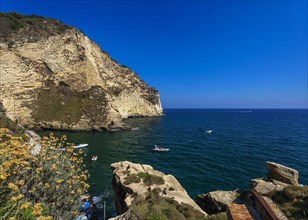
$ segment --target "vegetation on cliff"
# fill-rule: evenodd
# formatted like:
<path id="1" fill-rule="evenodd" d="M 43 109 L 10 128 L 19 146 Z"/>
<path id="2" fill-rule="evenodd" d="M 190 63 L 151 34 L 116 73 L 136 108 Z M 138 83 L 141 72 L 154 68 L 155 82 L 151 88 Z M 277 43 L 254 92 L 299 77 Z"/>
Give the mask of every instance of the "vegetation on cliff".
<path id="1" fill-rule="evenodd" d="M 69 124 L 76 123 L 80 121 L 82 116 L 91 119 L 92 124 L 95 124 L 95 121 L 102 121 L 106 120 L 106 102 L 105 93 L 103 89 L 98 86 L 94 86 L 87 90 L 81 92 L 77 92 L 64 82 L 60 81 L 59 85 L 54 85 L 56 84 L 50 82 L 49 85 L 37 91 L 37 98 L 35 102 L 34 110 L 32 114 L 34 121 L 38 123 L 42 121 L 58 121 L 62 124 L 64 123 Z"/>
<path id="2" fill-rule="evenodd" d="M 269 194 L 269 195 L 272 199 L 279 207 L 290 220 L 301 220 L 308 219 L 308 186 L 297 186 L 291 185 L 286 187 L 281 191 L 276 190 L 270 193 Z"/>
<path id="3" fill-rule="evenodd" d="M 149 186 L 153 184 L 160 185 L 164 184 L 164 181 L 162 177 L 156 175 L 152 175 L 146 172 L 140 172 L 136 174 L 131 174 L 127 176 L 125 182 L 123 183 L 128 185 L 132 183 L 140 183 L 141 181 L 148 186 Z"/>
<path id="4" fill-rule="evenodd" d="M 178 202 L 170 198 L 159 196 L 160 190 L 159 188 L 153 189 L 149 187 L 147 196 L 144 200 L 143 197 L 136 198 L 135 203 L 132 207 L 133 212 L 141 219 L 153 220 L 158 219 L 163 220 L 167 220 L 202 219 L 206 220 L 207 219 L 204 214 L 196 210 L 192 206 L 183 203 L 179 204 Z"/>
<path id="5" fill-rule="evenodd" d="M 4 13 L 0 12 L 0 42 L 5 42 L 9 43 L 9 47 L 13 47 L 17 41 L 24 42 L 34 42 L 41 39 L 51 37 L 49 36 L 60 34 L 69 29 L 73 28 L 60 22 L 54 19 L 46 18 L 41 16 L 33 15 L 22 15 L 18 13 L 14 12 L 8 13 Z M 19 33 L 17 34 L 17 30 Z"/>
<path id="6" fill-rule="evenodd" d="M 39 154 L 34 156 L 29 153 L 31 146 L 22 136 L 14 135 L 8 128 L 0 128 L 0 215 L 4 219 L 41 219 L 71 219 L 77 215 L 78 210 L 81 200 L 81 195 L 85 193 L 89 186 L 86 182 L 88 175 L 87 171 L 84 171 L 83 158 L 82 152 L 75 153 L 72 145 L 66 144 L 66 136 L 59 139 L 53 136 L 52 134 L 48 137 L 43 137 L 41 141 L 42 147 Z M 59 148 L 67 147 L 66 151 L 60 151 Z"/>
<path id="7" fill-rule="evenodd" d="M 6 116 L 6 112 L 4 107 L 1 101 L 0 103 L 0 128 L 7 128 L 15 134 L 22 135 L 24 134 L 25 129 L 24 129 L 10 119 Z M 26 137 L 24 136 L 23 138 L 25 139 Z"/>

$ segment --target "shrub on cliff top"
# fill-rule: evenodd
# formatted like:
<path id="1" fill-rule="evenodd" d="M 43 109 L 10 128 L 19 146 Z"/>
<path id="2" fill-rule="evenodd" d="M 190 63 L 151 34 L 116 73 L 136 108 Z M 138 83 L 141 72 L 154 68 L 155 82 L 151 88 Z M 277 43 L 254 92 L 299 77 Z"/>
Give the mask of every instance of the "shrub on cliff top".
<path id="1" fill-rule="evenodd" d="M 293 185 L 285 187 L 282 191 L 275 191 L 271 192 L 268 196 L 270 196 L 275 203 L 278 204 L 279 207 L 290 220 L 303 220 L 308 219 L 308 186 L 291 186 Z"/>
<path id="2" fill-rule="evenodd" d="M 66 137 L 59 139 L 51 135 L 48 137 L 43 137 L 41 143 L 42 147 L 38 156 L 33 156 L 29 154 L 30 146 L 19 136 L 13 136 L 9 130 L 1 128 L 0 131 L 0 215 L 5 219 L 46 219 L 72 219 L 77 213 L 81 201 L 80 197 L 87 191 L 88 185 L 86 181 L 88 177 L 87 171 L 83 171 L 83 166 L 82 155 L 73 152 L 73 146 L 67 146 L 67 150 L 63 151 L 58 150 L 66 146 Z"/>
<path id="3" fill-rule="evenodd" d="M 126 177 L 124 183 L 128 185 L 132 183 L 138 183 L 142 181 L 144 184 L 149 186 L 153 184 L 160 185 L 164 184 L 164 181 L 162 177 L 150 174 L 146 172 L 140 172 L 137 174 L 131 174 Z"/>
<path id="4" fill-rule="evenodd" d="M 206 219 L 203 214 L 189 205 L 184 203 L 179 204 L 178 202 L 173 199 L 160 196 L 159 194 L 159 190 L 150 190 L 147 195 L 145 199 L 143 197 L 134 199 L 135 203 L 132 207 L 132 210 L 139 219 L 143 219 L 152 220 L 156 219 L 165 220 L 182 220 L 187 219 L 194 220 L 192 219 L 204 220 Z"/>

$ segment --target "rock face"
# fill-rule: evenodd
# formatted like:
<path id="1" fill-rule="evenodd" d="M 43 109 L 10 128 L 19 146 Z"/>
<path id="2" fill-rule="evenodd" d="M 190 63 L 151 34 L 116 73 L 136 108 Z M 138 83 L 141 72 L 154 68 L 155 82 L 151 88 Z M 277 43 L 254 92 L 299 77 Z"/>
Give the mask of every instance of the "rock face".
<path id="1" fill-rule="evenodd" d="M 143 220 L 142 214 L 144 216 L 153 214 L 152 212 L 159 213 L 156 215 L 163 215 L 168 219 L 185 219 L 191 217 L 197 219 L 203 219 L 207 214 L 201 210 L 199 206 L 190 198 L 185 190 L 176 179 L 174 176 L 165 174 L 159 171 L 155 170 L 149 165 L 136 164 L 126 161 L 122 162 L 114 163 L 111 166 L 113 173 L 113 178 L 112 183 L 115 196 L 115 205 L 118 214 L 122 214 L 128 210 L 132 211 Z"/>
<path id="2" fill-rule="evenodd" d="M 279 191 L 284 190 L 282 189 L 288 185 L 289 184 L 285 184 L 281 182 L 277 182 L 265 181 L 264 179 L 258 178 L 260 179 L 252 179 L 251 182 L 251 189 L 255 189 L 259 194 L 264 195 L 265 195 L 275 190 Z"/>
<path id="3" fill-rule="evenodd" d="M 237 197 L 238 199 L 239 193 L 236 191 L 225 191 L 217 190 L 219 191 L 208 192 L 210 193 L 198 195 L 196 201 L 199 206 L 206 212 L 209 214 L 214 214 L 220 212 L 225 212 L 226 210 L 226 205 L 232 203 L 236 203 Z"/>
<path id="4" fill-rule="evenodd" d="M 19 122 L 28 128 L 41 128 L 71 130 L 110 130 L 122 126 L 121 121 L 126 118 L 140 116 L 158 116 L 163 114 L 158 91 L 150 87 L 144 82 L 130 69 L 118 63 L 80 31 L 53 19 L 49 19 L 38 16 L 23 16 L 16 13 L 0 13 L 0 102 L 2 102 L 8 117 Z"/>
<path id="5" fill-rule="evenodd" d="M 270 180 L 277 180 L 282 182 L 285 183 L 293 185 L 298 185 L 298 171 L 297 171 L 294 169 L 272 162 L 266 162 L 266 167 L 268 172 L 267 175 Z"/>

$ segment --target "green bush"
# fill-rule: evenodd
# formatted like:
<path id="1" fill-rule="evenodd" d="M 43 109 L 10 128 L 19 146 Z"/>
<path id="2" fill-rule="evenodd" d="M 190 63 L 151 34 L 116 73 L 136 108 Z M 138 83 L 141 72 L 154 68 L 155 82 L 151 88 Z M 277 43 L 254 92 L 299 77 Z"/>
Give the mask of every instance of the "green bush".
<path id="1" fill-rule="evenodd" d="M 287 186 L 281 191 L 274 191 L 268 194 L 268 195 L 279 207 L 290 220 L 303 220 L 308 219 L 308 186 Z"/>
<path id="2" fill-rule="evenodd" d="M 206 218 L 206 220 L 227 220 L 227 216 L 225 212 L 222 213 L 214 215 L 212 215 Z"/>
<path id="3" fill-rule="evenodd" d="M 141 182 L 141 178 L 136 174 L 130 174 L 132 175 L 128 175 L 125 179 L 124 184 L 128 185 L 132 183 L 137 183 Z"/>
<path id="4" fill-rule="evenodd" d="M 160 185 L 164 184 L 164 182 L 163 178 L 155 175 L 152 175 L 146 172 L 139 172 L 138 175 L 143 181 L 147 186 L 148 184 L 148 186 L 153 184 Z"/>
<path id="5" fill-rule="evenodd" d="M 142 181 L 144 184 L 149 186 L 154 184 L 159 185 L 165 184 L 163 178 L 155 175 L 152 175 L 146 172 L 140 172 L 137 174 L 131 174 L 126 177 L 124 183 L 128 185 L 132 183 L 140 183 L 142 179 Z"/>
<path id="6" fill-rule="evenodd" d="M 16 31 L 24 27 L 23 26 L 21 23 L 20 23 L 16 21 L 15 21 L 10 25 L 10 29 Z"/>
<path id="7" fill-rule="evenodd" d="M 206 219 L 202 213 L 195 209 L 191 206 L 187 204 L 182 203 L 180 204 L 174 200 L 170 198 L 163 197 L 158 194 L 159 190 L 149 190 L 149 191 L 145 199 L 143 197 L 134 199 L 134 204 L 132 210 L 140 219 L 148 219 L 150 220 L 155 219 L 159 219 L 163 220 L 167 219 L 170 220 L 193 219 L 204 220 Z"/>

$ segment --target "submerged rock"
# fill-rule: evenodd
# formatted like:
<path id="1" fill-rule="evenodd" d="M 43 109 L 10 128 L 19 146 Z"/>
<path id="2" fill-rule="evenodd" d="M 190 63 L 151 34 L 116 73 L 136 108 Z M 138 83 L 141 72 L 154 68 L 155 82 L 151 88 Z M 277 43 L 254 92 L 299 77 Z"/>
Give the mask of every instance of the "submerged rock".
<path id="1" fill-rule="evenodd" d="M 118 214 L 122 214 L 129 210 L 137 216 L 142 219 L 149 215 L 153 215 L 162 217 L 169 219 L 185 219 L 189 218 L 198 219 L 203 219 L 207 214 L 190 198 L 185 190 L 174 176 L 165 174 L 152 168 L 151 166 L 147 165 L 137 164 L 126 161 L 122 162 L 114 163 L 111 166 L 113 174 L 112 184 L 115 197 L 115 205 Z"/>

